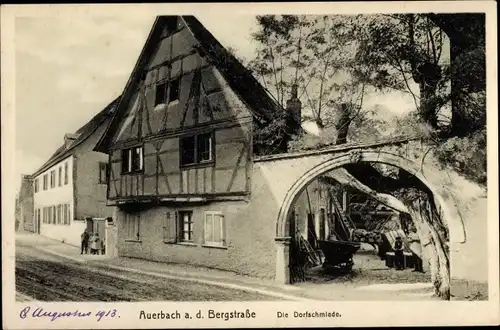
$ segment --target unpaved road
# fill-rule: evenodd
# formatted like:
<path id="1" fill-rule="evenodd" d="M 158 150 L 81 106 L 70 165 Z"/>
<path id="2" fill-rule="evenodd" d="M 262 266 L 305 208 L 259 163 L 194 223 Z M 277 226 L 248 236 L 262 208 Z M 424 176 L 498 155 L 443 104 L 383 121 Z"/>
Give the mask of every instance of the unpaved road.
<path id="1" fill-rule="evenodd" d="M 277 300 L 277 298 L 262 295 L 254 293 L 179 280 L 161 278 L 145 275 L 113 270 L 98 270 L 89 266 L 73 262 L 50 255 L 44 254 L 32 247 L 16 245 L 16 291 L 40 301 L 248 301 Z"/>

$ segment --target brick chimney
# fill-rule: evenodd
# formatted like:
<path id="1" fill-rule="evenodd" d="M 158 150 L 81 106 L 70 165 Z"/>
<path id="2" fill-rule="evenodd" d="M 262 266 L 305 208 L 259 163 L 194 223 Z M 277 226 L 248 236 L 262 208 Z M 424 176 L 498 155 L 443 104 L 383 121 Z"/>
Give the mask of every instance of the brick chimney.
<path id="1" fill-rule="evenodd" d="M 289 131 L 290 135 L 296 135 L 301 133 L 301 106 L 302 106 L 301 102 L 298 98 L 298 86 L 295 84 L 293 84 L 291 90 L 291 98 L 287 101 L 286 105 L 287 117 L 287 124 Z"/>

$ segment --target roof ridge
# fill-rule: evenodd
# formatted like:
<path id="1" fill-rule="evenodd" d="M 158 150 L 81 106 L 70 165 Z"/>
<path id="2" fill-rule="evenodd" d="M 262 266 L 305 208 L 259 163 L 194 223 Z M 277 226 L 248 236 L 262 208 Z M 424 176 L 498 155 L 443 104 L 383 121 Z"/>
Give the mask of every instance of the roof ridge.
<path id="1" fill-rule="evenodd" d="M 117 129 L 119 118 L 125 110 L 125 104 L 130 96 L 133 87 L 139 80 L 142 74 L 138 73 L 146 64 L 146 56 L 153 52 L 155 48 L 153 44 L 159 36 L 166 18 L 174 16 L 180 18 L 190 33 L 199 45 L 202 51 L 211 61 L 214 67 L 217 68 L 230 87 L 238 97 L 248 108 L 255 117 L 264 119 L 268 121 L 273 119 L 271 112 L 283 110 L 283 108 L 271 97 L 269 92 L 262 86 L 248 69 L 218 41 L 208 29 L 192 15 L 162 15 L 156 17 L 153 25 L 124 89 L 116 111 L 111 120 L 110 124 L 105 132 L 94 148 L 94 151 L 107 152 L 109 142 Z"/>

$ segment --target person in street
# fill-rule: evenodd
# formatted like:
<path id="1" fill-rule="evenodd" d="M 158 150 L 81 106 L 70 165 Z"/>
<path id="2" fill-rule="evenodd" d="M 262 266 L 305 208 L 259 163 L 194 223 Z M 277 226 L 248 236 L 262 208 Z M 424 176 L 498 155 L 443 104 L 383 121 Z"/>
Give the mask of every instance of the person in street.
<path id="1" fill-rule="evenodd" d="M 410 241 L 410 249 L 412 252 L 413 259 L 414 263 L 414 270 L 412 271 L 419 272 L 424 272 L 423 268 L 422 251 L 422 247 L 420 241 L 420 239 L 418 235 L 415 227 L 412 227 L 408 237 Z"/>
<path id="2" fill-rule="evenodd" d="M 81 235 L 81 254 L 88 254 L 88 249 L 89 239 L 90 237 L 87 229 L 85 229 L 83 233 Z"/>
<path id="3" fill-rule="evenodd" d="M 95 255 L 97 252 L 97 242 L 96 242 L 98 237 L 96 233 L 92 233 L 90 236 L 89 240 L 90 248 L 90 254 Z"/>
<path id="4" fill-rule="evenodd" d="M 395 254 L 395 266 L 396 270 L 403 270 L 404 268 L 404 247 L 403 243 L 402 238 L 398 236 L 395 240 L 394 248 Z"/>
<path id="5" fill-rule="evenodd" d="M 100 238 L 98 233 L 96 233 L 95 236 L 95 242 L 94 240 L 95 246 L 95 254 L 101 254 L 102 243 L 102 239 Z"/>

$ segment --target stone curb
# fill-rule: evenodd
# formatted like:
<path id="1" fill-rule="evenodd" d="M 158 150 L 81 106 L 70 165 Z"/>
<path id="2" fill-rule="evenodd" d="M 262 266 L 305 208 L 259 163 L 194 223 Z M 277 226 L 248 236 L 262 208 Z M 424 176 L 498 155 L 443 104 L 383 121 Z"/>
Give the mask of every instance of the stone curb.
<path id="1" fill-rule="evenodd" d="M 180 280 L 215 286 L 260 294 L 273 297 L 296 301 L 317 301 L 315 300 L 297 296 L 284 294 L 263 289 L 254 288 L 252 287 L 229 283 L 225 283 L 217 281 L 197 278 L 174 275 L 174 273 L 168 274 L 135 269 L 113 265 L 105 265 L 103 266 L 97 265 L 96 269 L 91 270 L 97 273 L 103 273 L 100 268 L 105 267 L 113 269 L 157 277 Z M 87 263 L 87 260 L 84 260 L 46 249 L 38 247 L 35 249 L 41 250 L 47 253 L 59 256 L 59 257 L 69 259 L 79 263 Z M 194 276 L 191 272 L 189 275 Z M 105 274 L 109 276 L 109 273 Z"/>

